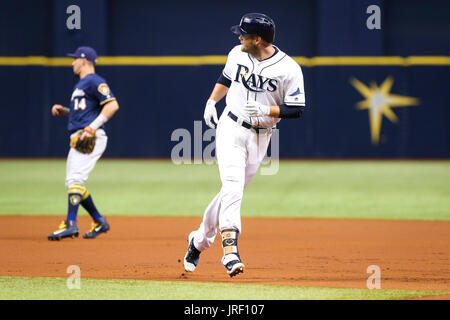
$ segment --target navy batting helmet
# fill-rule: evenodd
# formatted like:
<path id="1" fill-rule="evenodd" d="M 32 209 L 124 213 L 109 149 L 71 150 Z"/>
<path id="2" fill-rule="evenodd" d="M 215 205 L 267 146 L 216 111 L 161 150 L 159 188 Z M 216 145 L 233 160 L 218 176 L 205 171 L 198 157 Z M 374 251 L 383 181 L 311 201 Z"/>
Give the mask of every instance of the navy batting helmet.
<path id="1" fill-rule="evenodd" d="M 239 25 L 232 26 L 231 30 L 233 33 L 238 35 L 253 34 L 261 36 L 266 42 L 271 43 L 274 41 L 275 31 L 275 24 L 273 20 L 265 14 L 257 13 L 248 13 L 242 17 Z"/>

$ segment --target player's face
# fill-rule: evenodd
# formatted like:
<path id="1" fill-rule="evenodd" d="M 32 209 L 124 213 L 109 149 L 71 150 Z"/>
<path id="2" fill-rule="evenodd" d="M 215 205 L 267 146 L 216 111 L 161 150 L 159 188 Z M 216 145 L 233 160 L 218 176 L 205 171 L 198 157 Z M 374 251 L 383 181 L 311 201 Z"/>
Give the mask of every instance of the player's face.
<path id="1" fill-rule="evenodd" d="M 79 75 L 81 71 L 83 64 L 83 59 L 81 58 L 75 58 L 72 63 L 73 71 L 75 75 Z"/>
<path id="2" fill-rule="evenodd" d="M 242 46 L 241 50 L 244 52 L 251 53 L 255 53 L 253 52 L 257 51 L 257 47 L 256 43 L 257 39 L 255 36 L 251 35 L 240 35 L 239 38 L 240 41 Z"/>

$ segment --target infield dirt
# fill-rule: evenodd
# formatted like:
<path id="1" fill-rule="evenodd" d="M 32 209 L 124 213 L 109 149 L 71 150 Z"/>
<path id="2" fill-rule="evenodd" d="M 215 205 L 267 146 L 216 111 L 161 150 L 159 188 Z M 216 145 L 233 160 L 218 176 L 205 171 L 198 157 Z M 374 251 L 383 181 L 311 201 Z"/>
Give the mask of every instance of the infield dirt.
<path id="1" fill-rule="evenodd" d="M 332 219 L 242 218 L 243 232 L 239 240 L 239 250 L 246 268 L 244 273 L 230 279 L 220 262 L 222 251 L 219 237 L 210 249 L 201 254 L 199 265 L 194 273 L 184 272 L 183 259 L 187 246 L 187 234 L 199 226 L 202 218 L 130 217 L 107 217 L 112 229 L 94 240 L 86 240 L 80 236 L 90 228 L 90 218 L 86 216 L 79 217 L 80 238 L 48 242 L 47 235 L 55 230 L 62 218 L 54 216 L 0 216 L 0 276 L 35 276 L 68 277 L 67 266 L 74 265 L 80 266 L 82 278 L 159 280 L 247 283 L 350 288 L 367 288 L 367 279 L 373 273 L 367 273 L 367 267 L 374 265 L 380 268 L 381 289 L 404 289 L 450 291 L 450 221 L 408 221 Z"/>

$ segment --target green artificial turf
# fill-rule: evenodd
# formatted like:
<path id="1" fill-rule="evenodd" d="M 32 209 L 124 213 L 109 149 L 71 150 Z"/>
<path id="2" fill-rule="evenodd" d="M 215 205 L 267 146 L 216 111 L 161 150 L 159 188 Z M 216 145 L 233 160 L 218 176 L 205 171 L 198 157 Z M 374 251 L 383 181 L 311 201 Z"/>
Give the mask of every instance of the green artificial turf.
<path id="1" fill-rule="evenodd" d="M 352 218 L 450 220 L 450 161 L 281 161 L 277 173 L 273 175 L 262 175 L 259 171 L 243 195 L 242 216 Z M 176 165 L 169 161 L 131 160 L 116 160 L 100 159 L 86 184 L 100 212 L 110 215 L 201 216 L 205 208 L 221 187 L 217 165 Z M 0 160 L 0 214 L 17 215 L 39 214 L 66 215 L 67 197 L 64 184 L 65 176 L 65 160 Z M 80 214 L 87 214 L 80 208 Z"/>
<path id="2" fill-rule="evenodd" d="M 77 284 L 73 279 L 65 278 L 35 277 L 0 277 L 0 300 L 41 300 L 114 300 L 118 299 L 133 300 L 267 300 L 395 300 L 449 294 L 450 292 L 406 290 L 387 290 L 351 289 L 316 287 L 307 287 L 268 285 L 217 283 L 158 281 L 134 280 L 116 280 L 80 279 L 80 289 L 69 289 L 68 284 L 72 288 Z"/>

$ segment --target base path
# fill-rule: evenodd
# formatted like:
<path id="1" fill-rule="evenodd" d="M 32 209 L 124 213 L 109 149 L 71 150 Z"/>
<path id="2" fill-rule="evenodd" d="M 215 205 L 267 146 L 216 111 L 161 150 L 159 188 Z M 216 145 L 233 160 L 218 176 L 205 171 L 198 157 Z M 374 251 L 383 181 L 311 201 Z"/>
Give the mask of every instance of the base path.
<path id="1" fill-rule="evenodd" d="M 0 276 L 37 276 L 68 277 L 67 266 L 78 265 L 81 269 L 81 276 L 87 278 L 222 282 L 353 288 L 367 288 L 367 280 L 371 273 L 367 273 L 368 266 L 379 266 L 382 289 L 408 289 L 450 291 L 450 222 L 329 219 L 306 219 L 242 218 L 243 233 L 239 240 L 239 250 L 246 268 L 244 273 L 230 279 L 220 262 L 222 251 L 219 237 L 210 249 L 201 254 L 199 265 L 194 273 L 184 272 L 183 259 L 187 246 L 187 234 L 199 226 L 202 218 L 122 217 L 108 217 L 111 227 L 109 232 L 93 240 L 86 240 L 80 236 L 90 228 L 90 217 L 82 215 L 79 219 L 80 238 L 48 241 L 47 235 L 56 229 L 62 218 L 47 216 L 0 216 Z"/>

